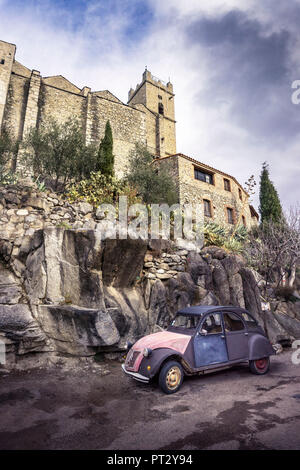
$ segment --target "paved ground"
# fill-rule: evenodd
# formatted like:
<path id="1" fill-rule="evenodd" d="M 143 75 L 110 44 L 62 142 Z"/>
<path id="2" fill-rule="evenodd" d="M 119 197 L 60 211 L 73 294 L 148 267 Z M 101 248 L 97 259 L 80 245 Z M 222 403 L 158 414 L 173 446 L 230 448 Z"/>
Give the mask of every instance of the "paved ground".
<path id="1" fill-rule="evenodd" d="M 271 371 L 268 375 L 260 377 L 250 374 L 246 365 L 202 377 L 187 378 L 179 392 L 169 396 L 163 394 L 155 385 L 139 384 L 124 376 L 118 362 L 110 362 L 105 366 L 111 373 L 103 376 L 88 369 L 67 372 L 56 369 L 49 371 L 12 372 L 7 375 L 0 372 L 0 449 L 149 449 L 154 450 L 187 449 L 300 449 L 300 365 L 292 365 L 290 351 L 273 358 Z"/>

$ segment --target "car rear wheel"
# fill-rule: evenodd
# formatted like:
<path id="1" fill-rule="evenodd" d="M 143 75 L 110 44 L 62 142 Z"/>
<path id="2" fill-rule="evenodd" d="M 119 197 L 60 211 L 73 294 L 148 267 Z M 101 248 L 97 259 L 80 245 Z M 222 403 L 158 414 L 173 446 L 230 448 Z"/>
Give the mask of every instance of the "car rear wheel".
<path id="1" fill-rule="evenodd" d="M 182 366 L 176 361 L 169 361 L 163 365 L 159 374 L 159 385 L 162 391 L 167 394 L 171 394 L 177 392 L 181 386 L 183 381 L 184 374 Z"/>
<path id="2" fill-rule="evenodd" d="M 262 375 L 266 374 L 269 370 L 270 366 L 270 359 L 269 357 L 265 357 L 257 360 L 253 360 L 249 361 L 249 365 L 250 369 L 251 372 L 258 375 Z"/>

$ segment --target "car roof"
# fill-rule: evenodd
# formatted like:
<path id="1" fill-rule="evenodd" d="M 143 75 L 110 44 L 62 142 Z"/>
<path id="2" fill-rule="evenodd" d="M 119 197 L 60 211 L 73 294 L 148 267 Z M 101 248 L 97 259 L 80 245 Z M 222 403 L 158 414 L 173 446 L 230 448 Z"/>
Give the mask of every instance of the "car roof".
<path id="1" fill-rule="evenodd" d="M 196 305 L 198 306 L 193 306 L 184 308 L 179 310 L 176 314 L 191 315 L 198 315 L 200 316 L 213 311 L 230 311 L 238 313 L 244 313 L 242 312 L 249 313 L 244 309 L 240 307 L 232 306 L 220 306 L 218 305 L 214 306 Z"/>

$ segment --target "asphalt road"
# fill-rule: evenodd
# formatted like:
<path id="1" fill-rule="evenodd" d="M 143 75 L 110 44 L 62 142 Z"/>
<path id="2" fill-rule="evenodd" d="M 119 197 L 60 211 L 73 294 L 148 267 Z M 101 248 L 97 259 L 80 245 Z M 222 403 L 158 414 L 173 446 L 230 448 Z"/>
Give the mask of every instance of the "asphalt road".
<path id="1" fill-rule="evenodd" d="M 139 384 L 124 376 L 118 362 L 103 363 L 100 368 L 86 368 L 67 371 L 56 368 L 52 370 L 34 370 L 23 372 L 0 373 L 0 449 L 108 449 L 112 450 L 133 449 L 169 450 L 218 449 L 300 449 L 300 365 L 294 365 L 291 360 L 291 351 L 272 358 L 271 372 L 265 376 L 255 376 L 250 373 L 247 366 L 239 366 L 232 369 L 200 377 L 186 378 L 180 392 L 168 396 L 162 393 L 155 384 L 149 385 Z M 104 375 L 106 369 L 110 374 Z"/>

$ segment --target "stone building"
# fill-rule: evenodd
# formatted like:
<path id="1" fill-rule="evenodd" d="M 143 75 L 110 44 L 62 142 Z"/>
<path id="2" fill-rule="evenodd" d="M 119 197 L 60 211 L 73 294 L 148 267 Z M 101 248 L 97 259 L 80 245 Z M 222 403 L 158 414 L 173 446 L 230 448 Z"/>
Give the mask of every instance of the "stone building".
<path id="1" fill-rule="evenodd" d="M 86 142 L 98 144 L 104 135 L 106 122 L 110 121 L 113 135 L 116 176 L 121 177 L 125 174 L 129 155 L 137 143 L 146 145 L 151 153 L 164 165 L 169 165 L 176 183 L 180 202 L 204 201 L 205 212 L 207 217 L 220 223 L 231 224 L 242 222 L 249 227 L 257 222 L 257 213 L 248 203 L 248 196 L 236 179 L 182 154 L 176 153 L 176 136 L 173 86 L 170 82 L 166 83 L 156 78 L 146 69 L 140 82 L 134 90 L 130 88 L 127 105 L 123 103 L 108 90 L 93 91 L 88 87 L 79 88 L 61 75 L 42 78 L 39 71 L 29 69 L 15 60 L 16 46 L 0 40 L 0 129 L 8 131 L 14 139 L 21 142 L 32 127 L 38 127 L 51 117 L 62 123 L 71 117 L 77 118 L 84 129 Z"/>
<path id="2" fill-rule="evenodd" d="M 229 225 L 242 224 L 247 228 L 257 224 L 259 216 L 253 207 L 249 203 L 249 196 L 245 190 L 234 177 L 185 155 L 180 153 L 159 158 L 160 165 L 166 166 L 175 181 L 179 199 L 182 204 L 187 203 L 204 203 L 204 213 L 206 221 L 213 221 L 223 225 Z"/>

